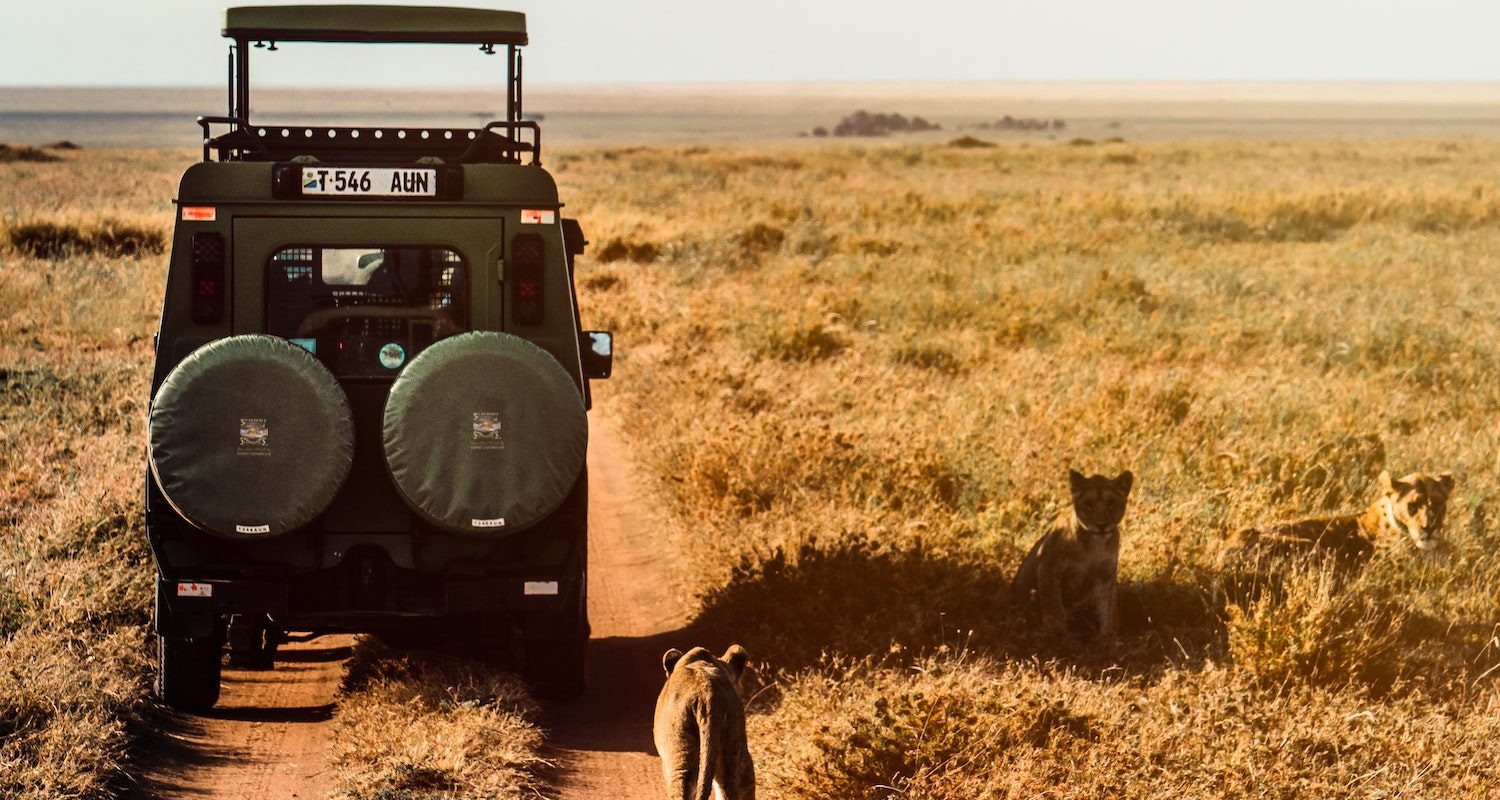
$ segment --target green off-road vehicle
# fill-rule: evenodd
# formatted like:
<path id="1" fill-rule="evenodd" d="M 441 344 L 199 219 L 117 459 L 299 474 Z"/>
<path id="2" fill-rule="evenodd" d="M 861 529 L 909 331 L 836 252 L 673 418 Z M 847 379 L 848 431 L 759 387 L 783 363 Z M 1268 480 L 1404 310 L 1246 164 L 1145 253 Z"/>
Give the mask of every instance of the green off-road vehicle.
<path id="1" fill-rule="evenodd" d="M 157 566 L 158 692 L 173 707 L 202 710 L 217 702 L 225 643 L 231 663 L 269 669 L 287 632 L 366 632 L 408 642 L 460 639 L 480 654 L 518 663 L 537 695 L 566 699 L 581 693 L 589 628 L 586 609 L 588 381 L 610 374 L 610 334 L 580 330 L 572 263 L 586 242 L 576 221 L 562 218 L 556 183 L 540 163 L 540 128 L 522 116 L 520 47 L 528 42 L 523 14 L 504 11 L 383 6 L 230 7 L 222 34 L 231 39 L 228 115 L 202 118 L 204 159 L 183 174 L 151 388 L 146 530 Z M 250 49 L 293 42 L 462 44 L 505 57 L 504 118 L 473 128 L 403 126 L 335 127 L 256 123 L 250 119 Z"/>

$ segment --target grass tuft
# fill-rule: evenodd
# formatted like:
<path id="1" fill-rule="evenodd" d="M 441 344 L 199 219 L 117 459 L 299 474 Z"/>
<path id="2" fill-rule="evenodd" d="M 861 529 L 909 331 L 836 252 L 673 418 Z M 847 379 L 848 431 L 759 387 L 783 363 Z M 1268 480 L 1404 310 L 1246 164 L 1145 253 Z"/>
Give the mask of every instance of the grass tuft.
<path id="1" fill-rule="evenodd" d="M 658 244 L 648 241 L 629 240 L 618 238 L 611 238 L 599 249 L 595 256 L 601 263 L 609 263 L 623 261 L 629 261 L 637 263 L 650 263 L 658 257 L 661 248 Z"/>
<path id="2" fill-rule="evenodd" d="M 536 723 L 539 710 L 518 678 L 476 662 L 445 655 L 390 650 L 369 638 L 358 643 L 344 684 L 335 721 L 334 767 L 341 790 L 354 800 L 446 798 L 453 797 L 499 800 L 537 796 L 548 764 L 539 755 L 543 733 Z"/>
<path id="3" fill-rule="evenodd" d="M 838 325 L 822 322 L 790 322 L 772 329 L 766 334 L 762 348 L 765 353 L 777 358 L 794 361 L 814 361 L 831 358 L 850 346 L 850 338 Z"/>
<path id="4" fill-rule="evenodd" d="M 161 254 L 166 248 L 165 235 L 159 230 L 108 219 L 102 219 L 86 226 L 74 224 L 45 221 L 25 222 L 9 226 L 7 232 L 11 245 L 19 251 L 29 256 L 49 259 L 92 254 L 116 257 Z"/>

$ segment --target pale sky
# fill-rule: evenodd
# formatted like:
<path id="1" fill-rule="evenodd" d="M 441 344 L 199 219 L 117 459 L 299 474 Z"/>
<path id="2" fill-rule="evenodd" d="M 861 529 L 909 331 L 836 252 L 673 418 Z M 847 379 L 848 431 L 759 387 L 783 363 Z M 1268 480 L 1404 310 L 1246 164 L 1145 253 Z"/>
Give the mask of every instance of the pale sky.
<path id="1" fill-rule="evenodd" d="M 528 0 L 421 2 L 412 5 L 469 5 L 525 11 L 532 43 L 526 50 L 526 78 L 533 83 L 937 80 L 1500 80 L 1500 1 L 1484 0 L 1002 0 L 986 2 L 955 0 L 763 0 L 731 3 L 673 0 Z M 7 0 L 0 21 L 0 85 L 222 85 L 226 42 L 219 36 L 223 3 L 210 0 Z M 504 65 L 498 58 L 486 60 L 471 48 L 391 46 L 355 48 L 360 54 L 333 62 L 324 53 L 348 54 L 348 47 L 287 45 L 275 55 L 257 51 L 251 74 L 261 84 L 425 85 L 487 82 Z"/>

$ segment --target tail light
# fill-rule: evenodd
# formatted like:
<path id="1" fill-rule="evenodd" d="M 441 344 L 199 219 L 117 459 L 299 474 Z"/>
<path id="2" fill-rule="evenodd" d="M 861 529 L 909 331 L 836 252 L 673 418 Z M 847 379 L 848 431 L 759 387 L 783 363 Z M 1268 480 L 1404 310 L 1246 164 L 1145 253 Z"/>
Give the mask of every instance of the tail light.
<path id="1" fill-rule="evenodd" d="M 196 232 L 191 237 L 192 322 L 199 324 L 213 324 L 221 322 L 224 316 L 225 274 L 225 248 L 222 234 L 215 232 Z"/>
<path id="2" fill-rule="evenodd" d="M 511 303 L 515 321 L 523 325 L 538 325 L 544 321 L 544 273 L 545 247 L 543 238 L 537 234 L 518 234 L 512 241 L 510 280 L 511 286 Z"/>

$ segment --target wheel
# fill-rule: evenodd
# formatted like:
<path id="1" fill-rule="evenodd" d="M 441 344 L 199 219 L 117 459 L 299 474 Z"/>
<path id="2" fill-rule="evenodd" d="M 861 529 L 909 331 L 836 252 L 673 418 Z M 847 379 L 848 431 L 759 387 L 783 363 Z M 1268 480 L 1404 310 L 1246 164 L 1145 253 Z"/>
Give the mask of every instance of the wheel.
<path id="1" fill-rule="evenodd" d="M 216 637 L 196 638 L 158 636 L 158 668 L 155 688 L 159 698 L 169 706 L 182 711 L 199 712 L 212 708 L 219 698 L 221 666 L 220 659 L 220 644 Z"/>

